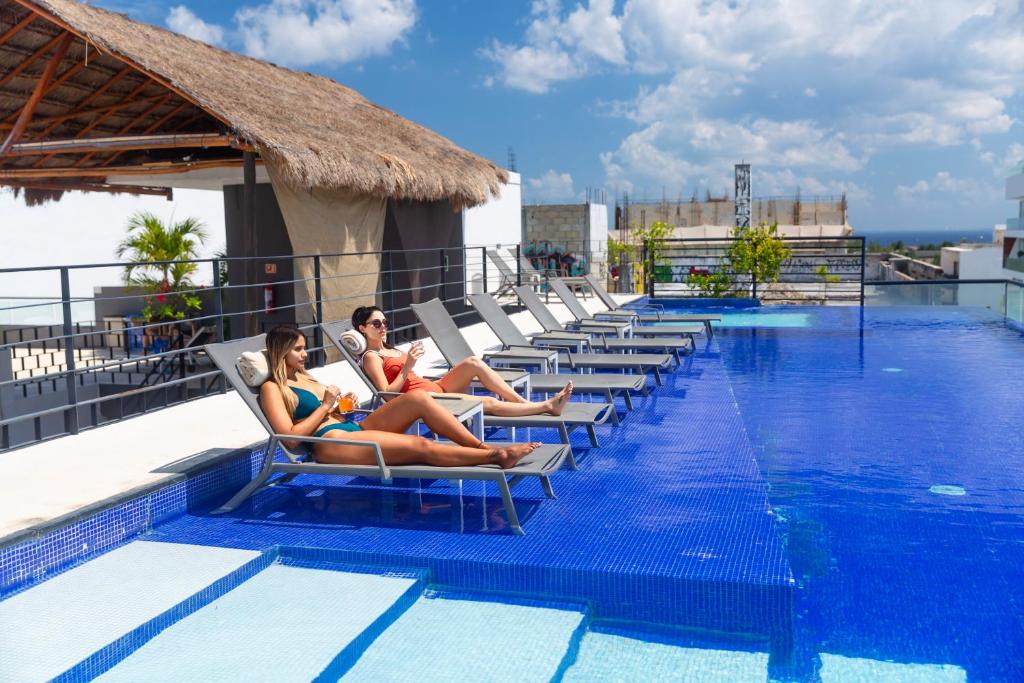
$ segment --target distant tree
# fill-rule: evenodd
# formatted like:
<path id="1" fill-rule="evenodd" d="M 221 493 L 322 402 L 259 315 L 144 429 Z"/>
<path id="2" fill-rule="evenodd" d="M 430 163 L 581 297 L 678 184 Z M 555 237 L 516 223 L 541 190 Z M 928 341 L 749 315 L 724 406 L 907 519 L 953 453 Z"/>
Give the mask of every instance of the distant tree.
<path id="1" fill-rule="evenodd" d="M 757 297 L 757 283 L 762 282 L 776 282 L 780 274 L 782 264 L 792 253 L 777 233 L 777 222 L 770 225 L 763 223 L 757 227 L 734 228 L 734 240 L 726 252 L 733 273 L 748 275 L 751 279 L 752 295 Z"/>
<path id="2" fill-rule="evenodd" d="M 872 241 L 868 243 L 867 250 L 870 253 L 881 253 L 886 250 L 884 246 L 877 242 Z"/>

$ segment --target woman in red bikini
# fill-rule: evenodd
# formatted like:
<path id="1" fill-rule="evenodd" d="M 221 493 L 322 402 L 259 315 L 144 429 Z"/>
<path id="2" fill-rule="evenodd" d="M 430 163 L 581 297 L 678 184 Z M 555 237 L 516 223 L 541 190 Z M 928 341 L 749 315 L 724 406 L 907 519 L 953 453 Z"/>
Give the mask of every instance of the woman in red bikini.
<path id="1" fill-rule="evenodd" d="M 415 342 L 407 353 L 399 351 L 385 342 L 388 324 L 381 308 L 375 307 L 357 307 L 352 316 L 352 326 L 366 337 L 367 350 L 362 359 L 363 370 L 379 391 L 398 392 L 426 391 L 432 393 L 465 394 L 473 380 L 477 380 L 488 390 L 499 397 L 471 396 L 482 401 L 485 414 L 506 417 L 516 417 L 541 414 L 560 415 L 572 392 L 571 381 L 551 399 L 541 402 L 532 402 L 516 393 L 496 372 L 477 357 L 470 357 L 458 363 L 445 375 L 436 381 L 424 379 L 413 371 L 416 361 L 424 354 L 422 342 Z"/>

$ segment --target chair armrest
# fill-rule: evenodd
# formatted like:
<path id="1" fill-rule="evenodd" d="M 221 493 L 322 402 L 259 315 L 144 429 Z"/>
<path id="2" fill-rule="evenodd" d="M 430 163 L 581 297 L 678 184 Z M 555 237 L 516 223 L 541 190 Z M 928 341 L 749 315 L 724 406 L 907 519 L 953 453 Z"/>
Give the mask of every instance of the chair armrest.
<path id="1" fill-rule="evenodd" d="M 274 433 L 271 438 L 278 441 L 297 441 L 301 443 L 324 443 L 348 445 L 372 449 L 375 454 L 378 466 L 381 470 L 382 474 L 385 479 L 390 479 L 390 472 L 384 459 L 380 445 L 373 441 L 366 441 L 347 439 L 306 436 L 289 435 Z"/>

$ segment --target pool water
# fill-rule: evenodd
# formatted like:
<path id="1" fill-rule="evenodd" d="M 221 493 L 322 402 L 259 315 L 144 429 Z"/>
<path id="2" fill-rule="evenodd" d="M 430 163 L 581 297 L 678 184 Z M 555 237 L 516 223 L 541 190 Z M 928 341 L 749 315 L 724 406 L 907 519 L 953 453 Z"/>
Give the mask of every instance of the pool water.
<path id="1" fill-rule="evenodd" d="M 795 606 L 796 656 L 787 676 L 806 681 L 842 672 L 845 679 L 858 659 L 920 664 L 915 672 L 933 680 L 1024 681 L 1024 368 L 1024 336 L 987 309 L 880 307 L 786 309 L 787 313 L 808 315 L 810 329 L 722 327 L 716 340 L 778 518 L 798 587 Z M 869 680 L 888 675 L 882 667 Z M 906 668 L 893 680 L 907 680 Z"/>

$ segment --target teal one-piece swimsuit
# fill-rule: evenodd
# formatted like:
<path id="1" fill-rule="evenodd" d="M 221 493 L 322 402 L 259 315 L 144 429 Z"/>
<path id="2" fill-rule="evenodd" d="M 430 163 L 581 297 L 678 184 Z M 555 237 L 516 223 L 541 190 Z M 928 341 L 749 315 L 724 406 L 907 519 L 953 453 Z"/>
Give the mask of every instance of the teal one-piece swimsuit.
<path id="1" fill-rule="evenodd" d="M 288 385 L 296 394 L 298 401 L 294 413 L 294 419 L 299 420 L 304 419 L 313 413 L 321 404 L 321 400 L 315 394 L 308 390 L 292 385 Z M 362 430 L 361 426 L 357 423 L 349 421 L 332 423 L 324 426 L 315 432 L 314 436 L 318 437 L 322 437 L 328 432 L 335 429 L 352 432 Z"/>

